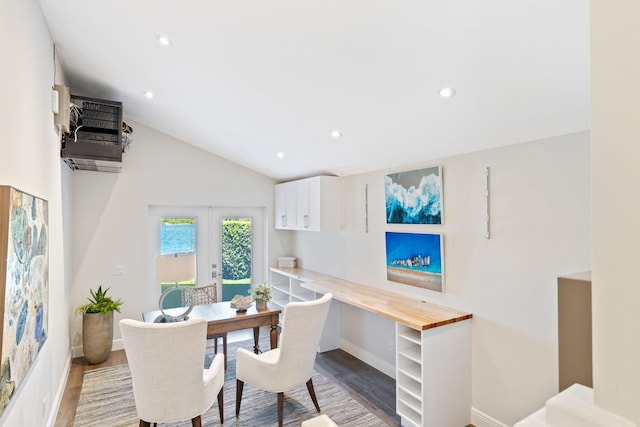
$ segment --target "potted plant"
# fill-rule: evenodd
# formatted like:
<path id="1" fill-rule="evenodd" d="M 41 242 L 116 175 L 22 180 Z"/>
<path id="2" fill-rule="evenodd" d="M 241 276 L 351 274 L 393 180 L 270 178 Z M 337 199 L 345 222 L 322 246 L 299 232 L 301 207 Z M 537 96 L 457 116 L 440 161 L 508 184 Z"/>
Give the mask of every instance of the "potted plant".
<path id="1" fill-rule="evenodd" d="M 252 291 L 252 296 L 256 303 L 256 310 L 263 310 L 267 309 L 267 304 L 272 298 L 271 291 L 271 287 L 267 283 L 263 283 L 255 286 Z"/>
<path id="2" fill-rule="evenodd" d="M 96 291 L 90 290 L 90 297 L 87 298 L 89 302 L 76 308 L 76 313 L 83 315 L 83 350 L 84 356 L 89 364 L 96 364 L 104 362 L 109 358 L 112 349 L 113 337 L 113 311 L 120 312 L 120 306 L 124 303 L 119 299 L 115 300 L 107 295 L 109 288 L 103 290 L 101 284 Z"/>

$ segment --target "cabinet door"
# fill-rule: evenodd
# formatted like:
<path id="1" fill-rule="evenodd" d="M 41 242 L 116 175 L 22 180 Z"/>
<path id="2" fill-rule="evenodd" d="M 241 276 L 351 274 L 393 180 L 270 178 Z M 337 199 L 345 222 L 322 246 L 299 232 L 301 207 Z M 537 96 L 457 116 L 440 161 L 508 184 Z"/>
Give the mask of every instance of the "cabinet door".
<path id="1" fill-rule="evenodd" d="M 307 180 L 307 216 L 306 229 L 312 231 L 321 231 L 322 219 L 322 215 L 321 196 L 322 194 L 321 181 L 320 177 Z"/>
<path id="2" fill-rule="evenodd" d="M 297 181 L 296 201 L 297 217 L 297 229 L 309 231 L 321 231 L 321 181 L 320 177 L 314 177 Z"/>
<path id="3" fill-rule="evenodd" d="M 277 184 L 275 187 L 275 229 L 281 229 L 286 227 L 287 221 L 286 214 L 287 216 L 286 201 L 287 200 L 286 193 L 286 184 Z"/>
<path id="4" fill-rule="evenodd" d="M 277 184 L 275 191 L 275 227 L 278 229 L 296 229 L 298 225 L 296 214 L 297 208 L 296 204 L 297 196 L 297 189 L 296 182 L 286 182 L 288 183 Z"/>
<path id="5" fill-rule="evenodd" d="M 285 185 L 286 189 L 286 213 L 287 223 L 285 228 L 290 229 L 299 229 L 300 225 L 297 219 L 297 205 L 296 201 L 297 197 L 297 187 L 294 181 Z"/>
<path id="6" fill-rule="evenodd" d="M 303 180 L 297 181 L 296 189 L 296 193 L 297 221 L 298 229 L 303 230 L 308 230 L 310 225 L 310 216 L 309 193 L 309 182 L 308 178 Z"/>

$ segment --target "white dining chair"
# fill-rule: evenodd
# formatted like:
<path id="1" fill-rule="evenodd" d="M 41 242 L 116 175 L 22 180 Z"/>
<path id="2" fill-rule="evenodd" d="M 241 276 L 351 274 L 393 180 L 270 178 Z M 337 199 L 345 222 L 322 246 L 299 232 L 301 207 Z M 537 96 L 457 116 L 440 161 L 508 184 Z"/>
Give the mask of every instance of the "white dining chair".
<path id="1" fill-rule="evenodd" d="M 260 354 L 255 354 L 245 349 L 239 348 L 236 353 L 236 418 L 239 414 L 244 384 L 249 383 L 265 391 L 277 393 L 278 425 L 283 426 L 283 411 L 284 393 L 305 384 L 316 409 L 320 413 L 320 408 L 315 393 L 312 380 L 313 368 L 320 339 L 333 295 L 329 293 L 318 299 L 306 302 L 292 302 L 286 305 L 284 312 L 280 337 L 279 347 Z"/>
<path id="2" fill-rule="evenodd" d="M 151 423 L 166 423 L 191 420 L 194 427 L 201 427 L 201 415 L 213 405 L 217 397 L 221 425 L 223 417 L 224 354 L 217 354 L 208 369 L 203 369 L 205 352 L 207 328 L 207 320 L 198 319 L 169 323 L 146 323 L 131 319 L 122 319 L 119 324 L 132 379 L 135 404 L 141 427 L 149 427 Z"/>

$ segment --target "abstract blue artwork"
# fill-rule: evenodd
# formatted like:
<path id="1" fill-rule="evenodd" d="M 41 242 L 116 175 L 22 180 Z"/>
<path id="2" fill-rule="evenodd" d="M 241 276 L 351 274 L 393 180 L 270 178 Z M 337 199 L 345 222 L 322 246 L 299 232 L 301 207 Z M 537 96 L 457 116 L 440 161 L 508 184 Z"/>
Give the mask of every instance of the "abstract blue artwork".
<path id="1" fill-rule="evenodd" d="M 411 171 L 389 174 L 385 176 L 385 191 L 386 215 L 387 223 L 408 224 L 442 224 L 442 180 L 441 167 L 434 167 Z"/>
<path id="2" fill-rule="evenodd" d="M 443 247 L 441 234 L 430 234 L 386 232 L 386 258 L 387 280 L 440 292 L 444 292 L 443 269 Z"/>
<path id="3" fill-rule="evenodd" d="M 48 271 L 49 253 L 48 202 L 8 186 L 0 186 L 0 329 L 3 335 L 0 345 L 0 414 L 2 413 L 29 371 L 48 336 Z"/>

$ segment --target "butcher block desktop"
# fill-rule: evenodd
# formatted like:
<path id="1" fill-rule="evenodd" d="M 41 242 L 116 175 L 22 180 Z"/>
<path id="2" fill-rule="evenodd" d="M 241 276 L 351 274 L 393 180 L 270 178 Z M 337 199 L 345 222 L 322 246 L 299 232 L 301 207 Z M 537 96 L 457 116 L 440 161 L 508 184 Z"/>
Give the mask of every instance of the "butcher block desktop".
<path id="1" fill-rule="evenodd" d="M 400 415 L 403 426 L 424 426 L 457 427 L 469 425 L 471 416 L 471 324 L 472 314 L 438 304 L 398 294 L 382 289 L 299 268 L 281 268 L 271 267 L 271 284 L 274 291 L 274 301 L 284 307 L 287 302 L 313 299 L 327 293 L 332 293 L 335 301 L 330 313 L 335 321 L 340 322 L 339 304 L 347 304 L 392 320 L 396 323 L 396 412 Z M 321 351 L 339 347 L 340 337 L 322 337 L 325 342 L 333 345 L 321 347 Z M 340 334 L 341 325 L 325 325 L 325 335 Z"/>
<path id="2" fill-rule="evenodd" d="M 329 280 L 304 283 L 302 286 L 319 293 L 332 293 L 335 299 L 390 319 L 418 330 L 424 330 L 472 318 L 472 314 L 456 310 L 445 306 L 407 297 L 388 291 L 340 279 L 334 278 Z"/>

